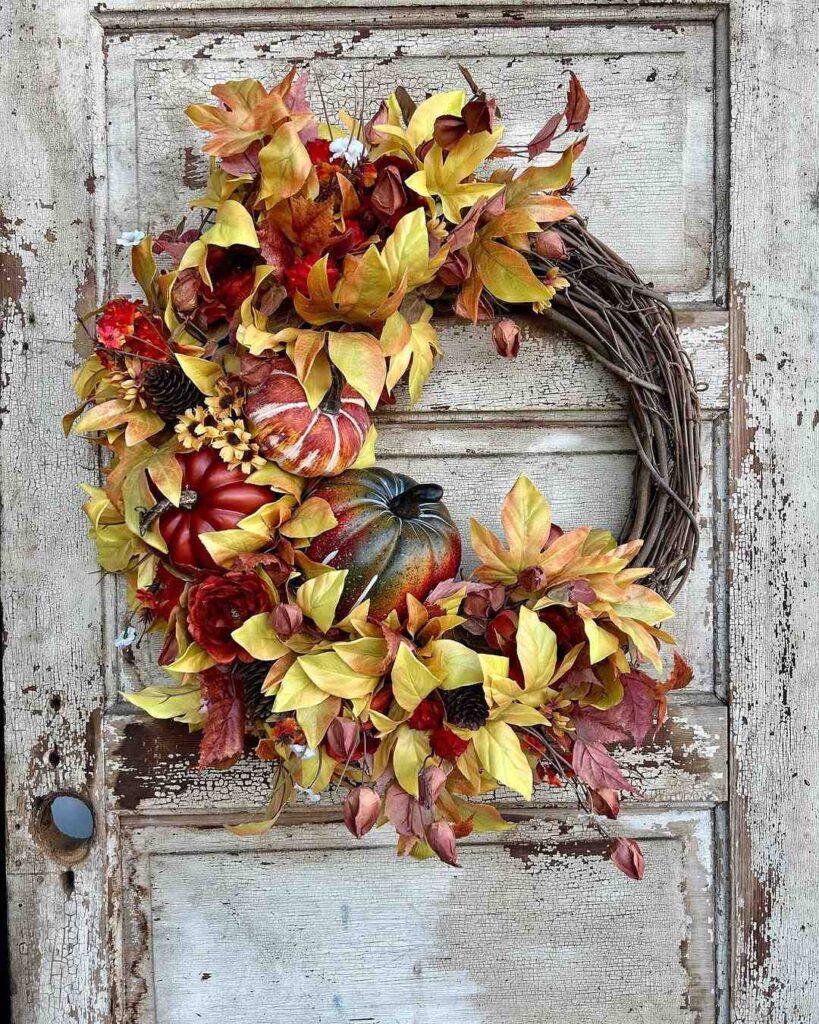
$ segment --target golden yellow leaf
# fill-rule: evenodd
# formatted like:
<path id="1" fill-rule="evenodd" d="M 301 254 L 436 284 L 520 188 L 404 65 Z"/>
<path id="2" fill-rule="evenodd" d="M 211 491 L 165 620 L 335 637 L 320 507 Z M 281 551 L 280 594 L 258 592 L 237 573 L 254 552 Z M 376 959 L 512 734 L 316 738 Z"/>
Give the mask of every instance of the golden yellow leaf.
<path id="1" fill-rule="evenodd" d="M 185 374 L 204 395 L 211 396 L 216 394 L 216 384 L 224 375 L 224 371 L 219 364 L 207 359 L 176 353 L 176 359 Z"/>
<path id="2" fill-rule="evenodd" d="M 215 665 L 214 659 L 197 643 L 191 642 L 186 648 L 172 663 L 165 666 L 166 671 L 173 673 L 194 673 L 203 671 Z"/>
<path id="3" fill-rule="evenodd" d="M 527 260 L 518 252 L 503 244 L 482 235 L 475 240 L 471 250 L 474 268 L 488 291 L 494 296 L 504 302 L 519 303 L 549 303 L 554 294 L 554 290 L 539 280 L 533 272 Z"/>
<path id="4" fill-rule="evenodd" d="M 540 621 L 536 613 L 524 605 L 519 609 L 518 627 L 516 637 L 516 647 L 527 690 L 541 689 L 549 684 L 554 674 L 557 652 L 557 643 L 555 634 L 547 624 Z"/>
<path id="5" fill-rule="evenodd" d="M 384 386 L 386 374 L 386 362 L 378 341 L 372 334 L 361 332 L 339 332 L 327 331 L 329 359 L 340 370 L 346 381 L 362 395 L 373 410 L 378 403 Z"/>
<path id="6" fill-rule="evenodd" d="M 246 651 L 254 658 L 261 661 L 273 661 L 289 653 L 289 649 L 281 642 L 270 624 L 270 618 L 269 613 L 263 612 L 249 618 L 238 628 L 231 633 L 231 637 Z"/>
<path id="7" fill-rule="evenodd" d="M 379 682 L 380 677 L 361 674 L 353 670 L 333 650 L 317 654 L 305 655 L 299 658 L 299 664 L 312 683 L 326 694 L 347 699 L 351 699 L 368 696 Z"/>
<path id="8" fill-rule="evenodd" d="M 393 767 L 398 783 L 406 792 L 415 797 L 419 798 L 419 773 L 426 759 L 431 753 L 430 740 L 426 732 L 404 725 L 398 730 L 393 753 Z"/>
<path id="9" fill-rule="evenodd" d="M 504 785 L 518 792 L 527 799 L 531 799 L 533 784 L 532 770 L 520 744 L 517 734 L 509 725 L 500 721 L 489 721 L 474 733 L 473 741 L 478 758 L 483 766 L 490 775 Z"/>
<path id="10" fill-rule="evenodd" d="M 214 531 L 200 534 L 199 538 L 214 561 L 222 568 L 230 568 L 238 555 L 254 553 L 263 549 L 269 542 L 266 537 L 241 529 L 229 529 L 221 531 Z"/>
<path id="11" fill-rule="evenodd" d="M 318 497 L 310 497 L 298 507 L 290 519 L 280 527 L 281 534 L 291 539 L 304 538 L 312 538 L 337 525 L 337 521 L 327 501 Z"/>
<path id="12" fill-rule="evenodd" d="M 259 160 L 262 176 L 259 200 L 268 200 L 268 207 L 297 193 L 305 183 L 312 167 L 309 155 L 299 136 L 296 124 L 292 121 L 288 121 L 278 127 L 270 141 L 259 151 Z"/>
<path id="13" fill-rule="evenodd" d="M 301 708 L 296 711 L 296 719 L 304 734 L 309 747 L 317 748 L 323 739 L 331 722 L 341 713 L 341 698 L 330 696 L 321 703 L 309 708 Z"/>
<path id="14" fill-rule="evenodd" d="M 586 618 L 583 623 L 585 632 L 589 642 L 589 654 L 590 664 L 596 664 L 614 653 L 620 646 L 618 638 L 601 627 L 591 618 Z"/>
<path id="15" fill-rule="evenodd" d="M 400 644 L 391 672 L 394 698 L 402 708 L 409 712 L 413 712 L 420 702 L 439 686 L 439 680 L 412 653 L 407 645 Z"/>
<path id="16" fill-rule="evenodd" d="M 428 668 L 437 677 L 439 687 L 444 690 L 452 690 L 464 686 L 477 684 L 483 682 L 483 672 L 478 655 L 474 650 L 456 641 L 449 639 L 433 640 L 430 646 L 430 656 L 424 660 Z"/>
<path id="17" fill-rule="evenodd" d="M 301 666 L 298 660 L 289 668 L 282 681 L 276 696 L 273 711 L 277 713 L 316 706 L 324 701 L 327 697 L 327 693 L 314 684 Z"/>
<path id="18" fill-rule="evenodd" d="M 296 600 L 304 615 L 312 619 L 321 632 L 327 632 L 332 626 L 347 576 L 348 570 L 332 570 L 309 580 L 300 586 L 296 594 Z"/>
<path id="19" fill-rule="evenodd" d="M 150 685 L 135 693 L 121 691 L 121 696 L 157 719 L 177 719 L 198 716 L 201 702 L 200 684 L 196 682 L 177 685 Z"/>

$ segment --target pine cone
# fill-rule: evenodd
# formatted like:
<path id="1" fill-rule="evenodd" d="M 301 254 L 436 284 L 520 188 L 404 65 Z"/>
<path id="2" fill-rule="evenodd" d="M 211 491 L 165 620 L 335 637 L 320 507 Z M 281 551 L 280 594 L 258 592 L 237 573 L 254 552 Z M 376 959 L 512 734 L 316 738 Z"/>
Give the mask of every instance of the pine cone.
<path id="1" fill-rule="evenodd" d="M 200 392 L 179 366 L 168 363 L 152 363 L 144 371 L 141 393 L 152 409 L 166 421 L 171 422 L 188 409 L 196 406 L 202 397 Z"/>
<path id="2" fill-rule="evenodd" d="M 474 731 L 481 727 L 487 720 L 489 711 L 481 684 L 475 684 L 448 691 L 441 691 L 446 709 L 446 716 L 449 723 L 457 727 Z"/>
<path id="3" fill-rule="evenodd" d="M 265 720 L 271 713 L 275 697 L 262 694 L 262 685 L 272 663 L 255 660 L 249 663 L 243 663 L 237 668 L 236 673 L 244 685 L 246 710 L 249 720 Z"/>

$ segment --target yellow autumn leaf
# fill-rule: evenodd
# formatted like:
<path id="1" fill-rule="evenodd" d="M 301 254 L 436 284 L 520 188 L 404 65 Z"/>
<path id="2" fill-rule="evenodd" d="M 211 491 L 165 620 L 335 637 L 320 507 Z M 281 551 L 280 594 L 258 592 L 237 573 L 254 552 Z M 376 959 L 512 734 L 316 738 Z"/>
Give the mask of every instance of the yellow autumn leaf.
<path id="1" fill-rule="evenodd" d="M 273 707 L 273 712 L 278 713 L 316 706 L 326 700 L 328 694 L 313 683 L 297 660 L 288 670 L 283 679 L 276 695 Z"/>
<path id="2" fill-rule="evenodd" d="M 348 572 L 347 570 L 332 570 L 313 578 L 301 585 L 296 593 L 296 600 L 304 615 L 312 619 L 321 632 L 327 632 L 333 624 L 337 607 L 344 587 Z"/>
<path id="3" fill-rule="evenodd" d="M 444 690 L 450 690 L 483 682 L 483 671 L 477 652 L 456 641 L 449 639 L 434 640 L 430 645 L 430 656 L 424 660 L 428 668 L 437 678 L 439 687 Z"/>
<path id="4" fill-rule="evenodd" d="M 516 647 L 524 678 L 526 690 L 536 690 L 547 686 L 551 680 L 555 670 L 557 651 L 556 635 L 546 623 L 541 622 L 537 614 L 526 606 L 522 606 L 519 611 L 518 626 L 516 637 Z"/>
<path id="5" fill-rule="evenodd" d="M 518 792 L 527 799 L 531 799 L 533 784 L 532 770 L 522 749 L 517 735 L 511 726 L 501 721 L 489 721 L 475 732 L 473 739 L 475 750 L 482 765 L 490 775 L 504 785 Z"/>
<path id="6" fill-rule="evenodd" d="M 653 626 L 674 616 L 674 610 L 660 595 L 648 588 L 633 583 L 626 592 L 625 600 L 611 603 L 613 611 L 620 616 L 638 620 L 643 623 Z"/>
<path id="7" fill-rule="evenodd" d="M 198 682 L 178 685 L 150 685 L 135 693 L 121 691 L 121 696 L 156 719 L 173 719 L 198 717 L 201 701 L 200 686 Z"/>
<path id="8" fill-rule="evenodd" d="M 235 245 L 239 245 L 254 248 L 259 248 L 259 242 L 252 215 L 243 204 L 234 200 L 226 200 L 216 212 L 215 221 L 212 227 L 205 231 L 198 241 L 208 245 L 213 245 L 226 248 Z"/>
<path id="9" fill-rule="evenodd" d="M 505 820 L 494 806 L 490 804 L 472 804 L 460 797 L 454 795 L 453 800 L 461 815 L 461 820 L 471 820 L 474 834 L 510 830 L 516 827 L 515 822 Z"/>
<path id="10" fill-rule="evenodd" d="M 296 719 L 304 733 L 308 746 L 316 749 L 323 739 L 331 722 L 341 713 L 341 699 L 330 695 L 321 703 L 308 708 L 301 708 L 296 711 Z"/>
<path id="11" fill-rule="evenodd" d="M 207 532 L 199 534 L 199 538 L 214 561 L 222 568 L 229 568 L 239 555 L 255 553 L 263 549 L 270 542 L 267 538 L 259 534 L 241 529 L 227 529 L 229 530 Z"/>
<path id="12" fill-rule="evenodd" d="M 535 193 L 553 192 L 563 188 L 571 180 L 573 163 L 575 158 L 575 146 L 569 146 L 555 163 L 547 166 L 529 166 L 507 185 L 507 208 L 513 208 L 520 202 L 528 200 Z"/>
<path id="13" fill-rule="evenodd" d="M 391 672 L 394 698 L 402 708 L 409 712 L 413 712 L 420 702 L 439 686 L 439 679 L 414 656 L 407 645 L 400 644 Z"/>
<path id="14" fill-rule="evenodd" d="M 405 725 L 398 731 L 393 752 L 393 767 L 397 781 L 406 792 L 415 797 L 419 798 L 419 774 L 424 763 L 431 753 L 430 741 L 427 733 L 421 730 L 413 729 Z"/>
<path id="15" fill-rule="evenodd" d="M 350 468 L 355 469 L 365 469 L 374 465 L 376 461 L 376 456 L 375 451 L 377 439 L 377 431 L 375 426 L 371 424 L 365 437 L 364 442 L 358 456 Z"/>
<path id="16" fill-rule="evenodd" d="M 351 669 L 357 672 L 373 676 L 382 674 L 382 667 L 388 653 L 388 647 L 386 641 L 381 637 L 362 637 L 358 639 L 334 644 L 333 649 Z"/>
<path id="17" fill-rule="evenodd" d="M 545 716 L 535 708 L 518 703 L 511 703 L 502 707 L 495 708 L 490 714 L 490 720 L 503 722 L 511 726 L 522 727 L 532 727 L 538 725 L 548 725 L 549 723 Z"/>
<path id="18" fill-rule="evenodd" d="M 548 502 L 530 480 L 521 474 L 504 500 L 501 511 L 501 521 L 514 566 L 521 571 L 535 563 L 548 540 L 551 528 L 551 510 Z"/>
<path id="19" fill-rule="evenodd" d="M 273 490 L 300 498 L 304 488 L 304 479 L 293 475 L 281 469 L 274 462 L 267 462 L 264 466 L 248 475 L 246 479 L 248 483 L 268 486 Z"/>
<path id="20" fill-rule="evenodd" d="M 337 520 L 328 502 L 324 499 L 317 497 L 311 497 L 299 505 L 289 520 L 280 527 L 280 533 L 291 539 L 312 538 L 332 528 L 337 525 Z"/>
<path id="21" fill-rule="evenodd" d="M 396 288 L 405 279 L 408 292 L 430 282 L 435 276 L 448 255 L 448 249 L 443 245 L 434 256 L 430 256 L 427 223 L 424 209 L 419 208 L 403 216 L 390 234 L 382 250 L 382 257 L 389 271 L 392 287 Z"/>
<path id="22" fill-rule="evenodd" d="M 583 623 L 586 635 L 589 642 L 589 656 L 590 664 L 594 665 L 613 654 L 620 646 L 618 638 L 598 625 L 592 618 L 586 618 Z"/>
<path id="23" fill-rule="evenodd" d="M 480 165 L 492 152 L 500 141 L 503 130 L 500 126 L 493 132 L 483 132 L 472 135 L 466 134 L 445 154 L 437 144 L 433 144 L 424 158 L 423 169 L 414 173 L 406 181 L 406 186 L 421 196 L 430 198 L 437 197 L 440 201 L 444 216 L 452 223 L 460 223 L 462 209 L 475 204 L 480 198 L 493 196 L 504 187 L 500 182 L 467 181 Z"/>
<path id="24" fill-rule="evenodd" d="M 216 664 L 213 658 L 197 643 L 191 642 L 181 654 L 171 663 L 165 666 L 166 671 L 173 673 L 194 673 L 206 670 Z"/>
<path id="25" fill-rule="evenodd" d="M 123 423 L 129 413 L 130 405 L 125 399 L 112 399 L 92 407 L 76 419 L 73 426 L 74 432 L 80 434 L 110 429 Z"/>
<path id="26" fill-rule="evenodd" d="M 380 677 L 361 674 L 353 670 L 333 650 L 317 654 L 305 655 L 299 658 L 299 664 L 312 683 L 326 694 L 347 699 L 352 699 L 369 696 L 380 681 Z"/>
<path id="27" fill-rule="evenodd" d="M 261 661 L 273 661 L 289 653 L 289 649 L 281 642 L 270 624 L 270 618 L 269 613 L 263 612 L 249 618 L 238 628 L 231 633 L 231 637 L 246 651 L 255 659 Z"/>
<path id="28" fill-rule="evenodd" d="M 219 364 L 204 358 L 176 353 L 176 358 L 181 368 L 185 374 L 204 395 L 211 396 L 216 394 L 216 384 L 224 375 L 224 371 Z"/>
<path id="29" fill-rule="evenodd" d="M 518 303 L 549 303 L 554 295 L 554 289 L 540 281 L 535 275 L 528 262 L 520 253 L 482 233 L 475 240 L 470 250 L 475 270 L 484 285 L 491 294 L 503 302 Z"/>
<path id="30" fill-rule="evenodd" d="M 662 660 L 659 653 L 659 646 L 647 627 L 636 619 L 622 618 L 613 611 L 609 613 L 612 624 L 623 632 L 630 638 L 641 655 L 647 659 L 657 671 L 662 671 Z"/>
<path id="31" fill-rule="evenodd" d="M 392 324 L 387 343 L 393 349 L 389 354 L 389 368 L 386 380 L 387 391 L 391 391 L 409 368 L 410 372 L 408 386 L 411 401 L 413 405 L 420 399 L 423 387 L 431 372 L 435 357 L 441 353 L 437 332 L 430 322 L 433 312 L 432 307 L 426 305 L 420 318 L 410 325 L 400 312 L 396 312 L 387 324 Z M 385 341 L 382 334 L 382 346 Z"/>
<path id="32" fill-rule="evenodd" d="M 340 332 L 328 331 L 327 335 L 329 360 L 336 366 L 348 383 L 362 395 L 373 410 L 378 403 L 384 386 L 386 374 L 386 362 L 378 341 L 373 335 L 363 332 Z"/>
<path id="33" fill-rule="evenodd" d="M 280 201 L 296 194 L 304 184 L 312 168 L 312 163 L 304 144 L 299 137 L 298 128 L 292 121 L 287 121 L 276 129 L 271 139 L 259 152 L 259 162 L 261 170 L 261 185 L 259 195 L 259 200 L 267 200 L 269 208 Z"/>

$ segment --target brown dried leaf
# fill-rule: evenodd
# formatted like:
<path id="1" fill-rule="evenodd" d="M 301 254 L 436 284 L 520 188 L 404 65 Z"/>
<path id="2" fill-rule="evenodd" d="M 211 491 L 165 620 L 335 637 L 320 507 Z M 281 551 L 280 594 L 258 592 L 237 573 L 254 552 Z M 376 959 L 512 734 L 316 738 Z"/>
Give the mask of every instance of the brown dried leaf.
<path id="1" fill-rule="evenodd" d="M 233 675 L 216 668 L 200 673 L 202 698 L 207 714 L 200 747 L 198 767 L 201 770 L 208 767 L 228 767 L 241 756 L 244 747 L 245 717 L 244 688 L 242 683 Z"/>
<path id="2" fill-rule="evenodd" d="M 312 253 L 319 253 L 324 250 L 334 229 L 333 199 L 317 202 L 302 196 L 295 196 L 290 199 L 293 231 L 303 249 Z"/>

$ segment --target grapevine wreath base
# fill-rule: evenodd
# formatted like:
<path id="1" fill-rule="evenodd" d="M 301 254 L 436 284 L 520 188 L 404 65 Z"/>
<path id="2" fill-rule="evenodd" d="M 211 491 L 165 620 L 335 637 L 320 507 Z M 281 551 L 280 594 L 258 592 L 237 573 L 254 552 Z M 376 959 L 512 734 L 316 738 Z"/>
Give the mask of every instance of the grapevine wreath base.
<path id="1" fill-rule="evenodd" d="M 635 791 L 607 748 L 618 743 L 641 745 L 664 723 L 668 691 L 684 686 L 692 675 L 680 655 L 663 681 L 660 645 L 675 642 L 662 627 L 695 556 L 700 443 L 697 390 L 668 306 L 619 256 L 588 232 L 568 200 L 590 102 L 572 73 L 565 105 L 524 148 L 503 146 L 499 107 L 463 71 L 470 89 L 435 94 L 417 105 L 400 87 L 373 112 L 364 109 L 316 118 L 307 101 L 308 76 L 293 69 L 271 91 L 248 79 L 213 87 L 217 103 L 190 106 L 187 115 L 207 134 L 211 168 L 199 226 L 124 236 L 144 299 L 114 298 L 94 314 L 93 354 L 74 376 L 81 406 L 66 417 L 66 429 L 92 437 L 106 452 L 103 487 L 88 486 L 86 507 L 102 570 L 125 577 L 131 613 L 119 647 L 140 641 L 136 631 L 163 631 L 160 662 L 174 681 L 123 695 L 146 712 L 201 732 L 199 768 L 228 768 L 248 752 L 270 764 L 271 795 L 265 819 L 234 827 L 241 835 L 262 833 L 290 801 L 338 789 L 344 796 L 344 821 L 357 838 L 385 822 L 396 828 L 399 853 L 457 864 L 456 839 L 471 832 L 511 827 L 483 796 L 503 786 L 531 798 L 535 784 L 570 785 L 592 819 L 617 816 L 621 793 Z M 607 530 L 554 525 L 546 499 L 522 475 L 501 507 L 502 538 L 473 520 L 470 540 L 479 565 L 470 579 L 460 579 L 461 538 L 443 501 L 443 489 L 374 466 L 376 433 L 370 414 L 404 384 L 415 403 L 440 351 L 434 313 L 493 323 L 492 337 L 500 356 L 515 357 L 521 334 L 511 315 L 529 312 L 549 318 L 621 380 L 628 390 L 637 458 L 631 515 L 619 543 Z M 635 841 L 615 839 L 611 860 L 630 877 L 641 877 L 644 861 Z"/>

